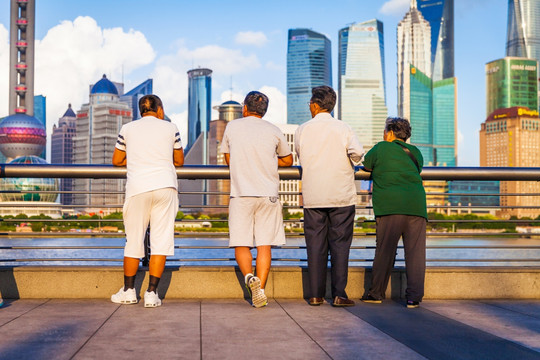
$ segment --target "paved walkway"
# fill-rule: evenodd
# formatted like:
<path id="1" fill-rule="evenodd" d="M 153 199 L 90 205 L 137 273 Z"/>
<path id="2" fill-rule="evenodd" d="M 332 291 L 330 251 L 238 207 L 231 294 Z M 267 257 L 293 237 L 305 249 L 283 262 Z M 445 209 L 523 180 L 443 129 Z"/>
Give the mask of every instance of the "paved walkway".
<path id="1" fill-rule="evenodd" d="M 381 305 L 360 303 L 351 308 L 333 308 L 328 304 L 318 307 L 310 307 L 304 301 L 273 299 L 266 308 L 253 309 L 243 300 L 164 300 L 164 307 L 146 310 L 141 304 L 120 306 L 104 300 L 73 300 L 45 299 L 8 301 L 0 311 L 0 359 L 264 359 L 385 359 L 540 359 L 540 301 L 425 301 L 420 309 L 406 309 L 402 302 L 387 301 Z"/>

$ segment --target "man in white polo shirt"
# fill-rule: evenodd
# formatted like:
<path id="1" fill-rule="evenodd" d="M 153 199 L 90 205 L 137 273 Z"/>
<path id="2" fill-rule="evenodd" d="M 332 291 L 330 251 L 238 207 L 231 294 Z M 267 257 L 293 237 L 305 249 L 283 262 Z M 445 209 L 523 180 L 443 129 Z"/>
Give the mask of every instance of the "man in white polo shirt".
<path id="1" fill-rule="evenodd" d="M 227 125 L 222 141 L 221 150 L 230 169 L 231 188 L 229 210 L 230 247 L 234 247 L 236 260 L 245 280 L 246 286 L 251 293 L 253 306 L 260 307 L 267 305 L 267 298 L 264 291 L 271 264 L 271 247 L 285 244 L 285 235 L 283 226 L 282 209 L 278 196 L 279 184 L 278 166 L 291 166 L 293 162 L 291 151 L 283 134 L 276 126 L 262 119 L 268 108 L 268 97 L 261 92 L 253 91 L 248 93 L 244 101 L 243 118 L 234 120 Z M 253 273 L 251 248 L 257 247 L 256 268 L 256 277 Z"/>
<path id="2" fill-rule="evenodd" d="M 356 198 L 356 190 L 354 182 L 354 166 L 359 164 L 364 153 L 363 148 L 350 126 L 330 115 L 336 103 L 336 95 L 333 88 L 326 86 L 312 88 L 312 97 L 309 105 L 313 119 L 301 125 L 297 130 L 295 136 L 295 147 L 302 169 L 302 188 L 304 215 L 304 229 L 308 261 L 308 273 L 310 288 L 309 304 L 315 306 L 320 305 L 324 302 L 328 257 L 329 251 L 331 259 L 331 293 L 333 306 L 354 306 L 354 301 L 348 299 L 345 289 L 347 284 L 349 253 L 353 235 Z"/>
<path id="3" fill-rule="evenodd" d="M 112 302 L 124 304 L 134 304 L 138 302 L 134 284 L 140 258 L 144 257 L 144 238 L 149 223 L 151 230 L 151 255 L 149 267 L 149 286 L 144 295 L 144 307 L 153 307 L 162 306 L 157 291 L 157 287 L 165 266 L 166 256 L 174 255 L 174 224 L 178 208 L 177 178 L 175 166 L 183 166 L 184 156 L 179 132 L 176 125 L 164 120 L 164 112 L 161 100 L 156 95 L 146 95 L 139 100 L 139 108 L 142 118 L 124 125 L 120 131 L 113 155 L 112 162 L 114 166 L 127 166 L 126 197 L 123 210 L 123 214 L 126 236 L 126 243 L 124 253 L 124 287 L 111 297 Z"/>

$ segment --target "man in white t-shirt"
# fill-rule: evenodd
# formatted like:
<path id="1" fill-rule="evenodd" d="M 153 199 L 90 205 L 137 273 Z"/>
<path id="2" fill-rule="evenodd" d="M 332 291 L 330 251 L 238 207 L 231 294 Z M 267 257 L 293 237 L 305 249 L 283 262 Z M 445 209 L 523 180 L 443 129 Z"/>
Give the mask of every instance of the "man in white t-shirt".
<path id="1" fill-rule="evenodd" d="M 359 164 L 364 153 L 363 148 L 350 126 L 339 120 L 332 117 L 331 112 L 336 104 L 336 95 L 334 90 L 326 85 L 312 88 L 312 97 L 310 103 L 310 110 L 313 118 L 299 127 L 295 135 L 295 146 L 302 168 L 302 188 L 304 215 L 304 228 L 308 261 L 308 272 L 310 288 L 309 304 L 315 306 L 323 304 L 326 290 L 328 251 L 331 258 L 331 293 L 333 306 L 354 306 L 354 301 L 348 299 L 345 289 L 347 282 L 349 253 L 353 235 L 355 207 L 357 197 L 354 180 L 355 166 Z"/>
<path id="2" fill-rule="evenodd" d="M 149 286 L 144 295 L 144 307 L 153 307 L 162 306 L 157 291 L 157 287 L 165 266 L 166 256 L 174 255 L 174 224 L 178 209 L 177 176 L 175 166 L 183 166 L 184 156 L 180 135 L 176 125 L 164 120 L 164 112 L 161 100 L 155 95 L 145 95 L 139 101 L 139 108 L 142 118 L 124 125 L 120 131 L 113 155 L 112 162 L 114 166 L 127 166 L 126 198 L 123 209 L 123 214 L 126 236 L 126 243 L 124 253 L 124 287 L 111 297 L 112 302 L 124 304 L 134 304 L 138 302 L 134 284 L 140 258 L 144 257 L 144 238 L 149 223 L 151 230 L 151 255 L 149 267 Z"/>
<path id="3" fill-rule="evenodd" d="M 231 188 L 229 210 L 230 247 L 234 247 L 236 260 L 245 279 L 246 286 L 251 293 L 253 306 L 260 307 L 267 305 L 267 298 L 264 291 L 271 264 L 271 247 L 285 244 L 285 235 L 283 226 L 282 209 L 278 194 L 279 186 L 278 166 L 291 166 L 293 162 L 291 151 L 283 134 L 276 126 L 262 119 L 268 108 L 268 97 L 261 92 L 253 91 L 248 93 L 244 101 L 243 118 L 234 120 L 227 125 L 222 141 L 221 150 L 230 169 Z M 256 277 L 253 273 L 251 248 L 257 247 L 256 268 Z"/>

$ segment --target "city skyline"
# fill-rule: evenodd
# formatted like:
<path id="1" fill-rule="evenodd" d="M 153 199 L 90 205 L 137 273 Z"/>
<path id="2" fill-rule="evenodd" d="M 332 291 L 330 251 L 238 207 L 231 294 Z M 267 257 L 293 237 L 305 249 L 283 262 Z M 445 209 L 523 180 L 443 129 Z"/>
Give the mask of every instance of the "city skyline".
<path id="1" fill-rule="evenodd" d="M 316 0 L 308 10 L 303 5 L 277 2 L 254 9 L 233 2 L 234 14 L 227 10 L 230 16 L 223 16 L 218 2 L 208 1 L 203 5 L 166 2 L 171 11 L 160 15 L 159 24 L 152 21 L 145 22 L 135 10 L 137 5 L 127 8 L 123 2 L 113 3 L 71 4 L 68 8 L 63 1 L 53 0 L 36 2 L 36 93 L 47 95 L 48 125 L 49 134 L 53 123 L 65 110 L 66 104 L 71 102 L 76 109 L 89 97 L 87 85 L 104 73 L 113 81 L 123 81 L 129 88 L 148 78 L 154 78 L 154 89 L 164 100 L 167 113 L 179 127 L 184 137 L 187 117 L 187 78 L 184 72 L 193 66 L 205 66 L 214 70 L 212 106 L 231 99 L 241 100 L 248 90 L 261 90 L 270 96 L 271 102 L 268 118 L 275 123 L 285 122 L 286 57 L 287 31 L 292 28 L 305 27 L 324 34 L 332 41 L 333 61 L 336 65 L 338 31 L 348 24 L 376 18 L 384 22 L 388 112 L 391 116 L 396 114 L 396 26 L 409 7 L 409 1 L 365 2 L 340 1 L 330 4 Z M 459 148 L 461 166 L 478 164 L 478 133 L 481 122 L 485 120 L 485 88 L 484 67 L 487 62 L 504 56 L 506 36 L 507 2 L 501 1 L 456 2 L 455 47 L 456 55 L 455 74 L 460 80 L 458 109 L 460 131 L 462 138 Z M 0 65 L 3 69 L 9 24 L 7 16 L 9 4 L 3 4 L 0 13 Z M 184 16 L 181 22 L 176 20 L 178 14 L 201 12 L 203 8 L 216 7 L 216 11 L 205 11 L 205 29 L 199 22 Z M 479 48 L 470 36 L 471 28 L 483 41 L 483 46 Z M 258 12 L 276 19 L 269 24 L 261 24 Z M 6 106 L 0 104 L 0 116 L 6 115 Z M 322 13 L 328 16 L 322 23 L 319 19 Z M 334 66 L 333 78 L 338 71 Z M 121 18 L 113 14 L 124 13 Z"/>

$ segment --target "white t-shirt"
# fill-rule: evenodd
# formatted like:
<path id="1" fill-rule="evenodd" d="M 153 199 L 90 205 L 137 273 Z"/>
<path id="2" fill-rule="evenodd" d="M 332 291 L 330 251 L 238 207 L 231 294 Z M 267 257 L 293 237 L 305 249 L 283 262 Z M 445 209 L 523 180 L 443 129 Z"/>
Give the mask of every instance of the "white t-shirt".
<path id="1" fill-rule="evenodd" d="M 276 126 L 265 120 L 252 116 L 236 119 L 228 123 L 224 133 L 220 152 L 230 154 L 231 197 L 251 196 L 255 197 L 270 196 L 278 196 L 279 185 L 278 164 L 277 158 L 289 155 L 291 151 L 283 134 Z"/>
<path id="2" fill-rule="evenodd" d="M 304 208 L 316 208 L 339 207 L 354 205 L 357 201 L 356 189 L 354 181 L 354 165 L 359 165 L 364 153 L 363 148 L 350 126 L 342 121 L 334 118 L 328 113 L 319 113 L 311 120 L 303 124 L 295 132 L 295 147 L 302 169 L 302 191 Z"/>
<path id="3" fill-rule="evenodd" d="M 182 145 L 179 132 L 175 124 L 150 116 L 146 116 L 138 120 L 122 125 L 115 148 L 126 152 L 127 168 L 126 198 L 145 192 L 170 187 L 177 189 L 177 179 L 176 170 L 173 161 L 173 149 L 181 149 Z"/>

